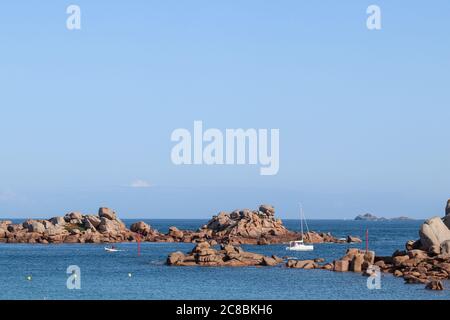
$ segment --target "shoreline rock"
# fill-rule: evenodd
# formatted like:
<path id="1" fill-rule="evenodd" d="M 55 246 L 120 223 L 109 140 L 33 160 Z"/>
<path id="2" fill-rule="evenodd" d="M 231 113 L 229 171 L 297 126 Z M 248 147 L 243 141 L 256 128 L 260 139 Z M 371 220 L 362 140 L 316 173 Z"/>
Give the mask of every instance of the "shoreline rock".
<path id="1" fill-rule="evenodd" d="M 340 259 L 324 265 L 319 268 L 323 269 L 340 272 L 345 272 L 349 271 L 362 273 L 364 275 L 370 275 L 369 269 L 376 267 L 383 273 L 390 273 L 397 277 L 402 277 L 406 284 L 425 284 L 426 290 L 444 290 L 443 280 L 450 279 L 450 229 L 445 222 L 449 220 L 450 206 L 450 199 L 446 206 L 446 215 L 444 218 L 434 217 L 424 222 L 419 231 L 419 235 L 420 239 L 408 241 L 405 245 L 405 250 L 397 250 L 390 256 L 376 256 L 374 251 L 370 251 L 366 252 L 358 249 L 348 249 L 345 256 Z M 288 261 L 287 266 L 292 267 L 309 265 L 301 262 L 294 262 Z"/>

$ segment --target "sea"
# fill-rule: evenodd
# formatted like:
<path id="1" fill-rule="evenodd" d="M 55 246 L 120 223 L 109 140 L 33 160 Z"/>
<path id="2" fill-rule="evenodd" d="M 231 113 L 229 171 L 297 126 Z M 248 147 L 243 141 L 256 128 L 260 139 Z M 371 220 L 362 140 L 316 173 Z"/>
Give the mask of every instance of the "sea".
<path id="1" fill-rule="evenodd" d="M 141 243 L 139 256 L 137 243 L 122 243 L 115 246 L 122 251 L 109 253 L 104 250 L 105 244 L 56 244 L 52 245 L 30 244 L 0 244 L 0 299 L 22 300 L 26 299 L 41 300 L 106 299 L 135 300 L 149 299 L 190 300 L 216 299 L 220 300 L 235 299 L 270 300 L 338 300 L 342 299 L 405 300 L 450 299 L 450 284 L 447 280 L 444 284 L 446 289 L 440 292 L 425 290 L 423 285 L 404 284 L 403 278 L 396 278 L 389 274 L 382 274 L 378 290 L 366 285 L 368 278 L 356 273 L 340 273 L 323 270 L 288 269 L 282 265 L 271 267 L 171 267 L 164 265 L 168 254 L 175 251 L 189 252 L 195 245 L 183 243 Z M 320 232 L 329 232 L 338 237 L 353 235 L 364 239 L 368 229 L 370 250 L 374 250 L 378 256 L 391 255 L 396 249 L 403 249 L 406 241 L 418 238 L 418 231 L 422 221 L 375 221 L 333 220 L 309 220 L 309 229 Z M 365 248 L 365 244 L 315 244 L 315 250 L 311 252 L 288 252 L 283 244 L 263 246 L 243 245 L 244 250 L 270 255 L 300 259 L 325 258 L 328 262 L 343 257 L 347 248 Z M 206 220 L 143 220 L 164 233 L 171 225 L 182 229 L 198 229 Z M 68 288 L 67 283 L 72 274 L 67 272 L 70 265 L 79 267 L 79 289 Z M 284 220 L 285 227 L 298 231 L 300 224 L 298 220 Z M 137 220 L 123 220 L 128 226 Z"/>

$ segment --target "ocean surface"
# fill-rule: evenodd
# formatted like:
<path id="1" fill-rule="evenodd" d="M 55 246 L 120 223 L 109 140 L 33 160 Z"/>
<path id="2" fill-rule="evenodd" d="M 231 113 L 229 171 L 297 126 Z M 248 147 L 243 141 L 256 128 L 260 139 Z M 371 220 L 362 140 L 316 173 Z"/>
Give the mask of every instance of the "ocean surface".
<path id="1" fill-rule="evenodd" d="M 193 248 L 194 244 L 164 243 L 141 243 L 141 256 L 137 256 L 137 243 L 116 244 L 123 252 L 107 253 L 102 244 L 60 244 L 56 245 L 0 244 L 0 299 L 186 299 L 286 299 L 294 300 L 311 299 L 420 299 L 450 299 L 450 283 L 446 281 L 444 292 L 425 291 L 424 285 L 406 285 L 403 280 L 383 273 L 380 290 L 369 290 L 366 284 L 367 278 L 355 273 L 339 273 L 322 270 L 307 270 L 289 269 L 282 266 L 271 267 L 219 268 L 191 267 L 169 267 L 164 265 L 167 255 L 174 251 L 187 252 Z M 333 220 L 310 220 L 308 225 L 311 230 L 329 232 L 338 237 L 343 237 L 349 234 L 363 238 L 368 227 L 370 249 L 375 250 L 377 255 L 390 255 L 397 249 L 403 249 L 406 241 L 418 238 L 418 231 L 421 221 L 390 221 L 376 222 Z M 256 246 L 244 245 L 245 250 L 271 255 L 295 257 L 299 259 L 324 258 L 328 261 L 341 257 L 349 247 L 365 248 L 364 244 L 317 244 L 313 252 L 291 252 L 285 250 L 285 245 Z M 174 225 L 181 229 L 197 229 L 207 220 L 144 220 L 160 231 L 167 231 L 168 227 Z M 69 265 L 78 265 L 81 271 L 81 290 L 69 290 L 66 286 L 68 275 L 66 271 Z M 290 229 L 299 230 L 299 221 L 284 219 L 284 224 Z M 124 220 L 127 225 L 138 220 Z"/>

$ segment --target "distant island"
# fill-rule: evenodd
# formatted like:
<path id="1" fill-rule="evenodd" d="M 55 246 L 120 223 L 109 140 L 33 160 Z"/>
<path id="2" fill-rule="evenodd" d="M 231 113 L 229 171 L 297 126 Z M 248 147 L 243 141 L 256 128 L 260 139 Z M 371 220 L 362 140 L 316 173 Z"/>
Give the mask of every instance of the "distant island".
<path id="1" fill-rule="evenodd" d="M 354 220 L 361 221 L 405 221 L 414 220 L 414 219 L 407 217 L 403 216 L 392 218 L 378 217 L 368 213 L 365 214 L 356 216 Z"/>

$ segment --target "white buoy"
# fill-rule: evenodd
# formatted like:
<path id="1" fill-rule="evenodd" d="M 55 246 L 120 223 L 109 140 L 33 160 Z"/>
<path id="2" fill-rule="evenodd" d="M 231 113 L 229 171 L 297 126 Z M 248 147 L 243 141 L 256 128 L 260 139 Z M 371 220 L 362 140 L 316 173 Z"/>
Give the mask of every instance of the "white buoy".
<path id="1" fill-rule="evenodd" d="M 132 274 L 130 273 L 128 273 L 128 277 L 131 278 L 132 276 Z"/>
<path id="2" fill-rule="evenodd" d="M 32 276 L 30 274 L 29 277 L 28 275 L 26 279 L 29 281 L 30 281 L 32 280 Z"/>

